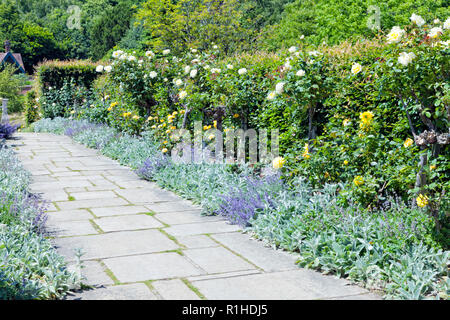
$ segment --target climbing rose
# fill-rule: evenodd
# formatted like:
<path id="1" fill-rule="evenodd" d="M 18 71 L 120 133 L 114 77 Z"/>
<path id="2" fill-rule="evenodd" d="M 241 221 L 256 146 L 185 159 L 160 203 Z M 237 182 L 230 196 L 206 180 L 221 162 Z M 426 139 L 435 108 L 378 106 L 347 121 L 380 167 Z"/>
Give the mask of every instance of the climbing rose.
<path id="1" fill-rule="evenodd" d="M 272 164 L 274 169 L 281 169 L 284 165 L 286 161 L 283 157 L 277 157 L 273 160 Z"/>
<path id="2" fill-rule="evenodd" d="M 182 100 L 187 96 L 187 92 L 185 91 L 181 91 L 179 94 L 179 98 Z"/>
<path id="3" fill-rule="evenodd" d="M 281 94 L 283 92 L 284 88 L 284 84 L 286 83 L 283 82 L 281 82 L 277 84 L 276 87 L 275 91 L 277 94 Z"/>
<path id="4" fill-rule="evenodd" d="M 387 42 L 390 43 L 396 43 L 400 41 L 403 36 L 405 32 L 404 30 L 397 26 L 394 26 L 391 30 L 387 37 Z"/>
<path id="5" fill-rule="evenodd" d="M 450 29 L 450 16 L 449 19 L 448 17 L 444 23 L 443 28 L 446 29 Z"/>
<path id="6" fill-rule="evenodd" d="M 410 147 L 413 143 L 413 140 L 411 138 L 407 138 L 404 143 L 404 147 L 406 148 Z"/>
<path id="7" fill-rule="evenodd" d="M 428 35 L 428 37 L 432 38 L 436 38 L 440 36 L 439 35 L 443 33 L 443 29 L 440 27 L 435 27 L 431 29 Z"/>
<path id="8" fill-rule="evenodd" d="M 414 53 L 411 53 L 401 52 L 398 59 L 398 62 L 404 66 L 406 66 L 410 63 L 411 63 L 414 58 L 416 57 Z"/>
<path id="9" fill-rule="evenodd" d="M 351 72 L 354 74 L 358 74 L 360 71 L 361 73 L 362 67 L 359 63 L 355 63 L 355 65 L 354 63 L 351 69 Z"/>
<path id="10" fill-rule="evenodd" d="M 416 24 L 416 25 L 420 27 L 421 26 L 426 23 L 425 22 L 425 21 L 420 15 L 412 14 L 412 17 L 411 15 L 410 20 Z"/>
<path id="11" fill-rule="evenodd" d="M 300 69 L 302 70 L 297 71 L 296 75 L 300 77 L 302 77 L 306 74 L 304 70 Z"/>

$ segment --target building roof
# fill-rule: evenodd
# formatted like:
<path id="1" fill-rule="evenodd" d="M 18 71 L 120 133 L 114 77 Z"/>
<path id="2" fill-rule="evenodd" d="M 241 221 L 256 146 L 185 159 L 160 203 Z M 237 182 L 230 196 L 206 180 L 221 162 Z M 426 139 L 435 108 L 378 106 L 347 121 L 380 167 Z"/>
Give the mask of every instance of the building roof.
<path id="1" fill-rule="evenodd" d="M 18 67 L 20 72 L 25 73 L 25 69 L 22 58 L 20 53 L 13 53 L 9 51 L 9 47 L 7 46 L 6 48 L 7 52 L 1 53 L 0 54 L 0 64 L 6 63 L 10 63 L 15 64 L 17 68 Z"/>

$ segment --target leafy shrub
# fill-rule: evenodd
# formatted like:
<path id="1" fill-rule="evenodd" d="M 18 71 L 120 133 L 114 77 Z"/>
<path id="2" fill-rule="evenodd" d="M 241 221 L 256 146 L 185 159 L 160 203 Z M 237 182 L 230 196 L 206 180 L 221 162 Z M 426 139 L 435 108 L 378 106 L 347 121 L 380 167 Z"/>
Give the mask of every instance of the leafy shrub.
<path id="1" fill-rule="evenodd" d="M 1 104 L 1 98 L 5 98 L 9 99 L 8 104 L 8 112 L 20 112 L 23 108 L 23 99 L 19 94 L 23 83 L 20 77 L 15 74 L 16 69 L 12 65 L 9 64 L 0 66 L 0 106 Z"/>
<path id="2" fill-rule="evenodd" d="M 39 104 L 35 90 L 30 90 L 32 91 L 28 91 L 25 97 L 25 122 L 27 126 L 28 126 L 40 119 L 40 109 Z"/>
<path id="3" fill-rule="evenodd" d="M 429 21 L 438 18 L 443 21 L 449 16 L 448 3 L 444 1 L 416 0 L 395 0 L 386 1 L 360 0 L 356 3 L 345 0 L 297 0 L 285 6 L 284 14 L 280 22 L 267 28 L 266 42 L 270 48 L 277 48 L 281 45 L 289 46 L 297 45 L 299 41 L 304 41 L 316 44 L 320 44 L 324 41 L 330 44 L 335 44 L 350 39 L 354 40 L 361 37 L 372 37 L 378 33 L 378 28 L 372 28 L 377 22 L 377 14 L 379 14 L 379 29 L 385 31 L 390 30 L 393 26 L 408 24 L 413 13 L 421 15 Z M 304 40 L 299 39 L 302 35 L 306 36 Z"/>
<path id="4" fill-rule="evenodd" d="M 44 117 L 50 117 L 69 116 L 71 111 L 77 107 L 86 103 L 89 98 L 89 93 L 92 87 L 94 81 L 98 75 L 96 71 L 96 64 L 89 61 L 67 61 L 63 62 L 57 61 L 49 61 L 40 64 L 37 68 L 37 74 L 39 89 L 39 102 L 41 106 Z M 66 109 L 68 105 L 72 106 L 71 110 Z"/>

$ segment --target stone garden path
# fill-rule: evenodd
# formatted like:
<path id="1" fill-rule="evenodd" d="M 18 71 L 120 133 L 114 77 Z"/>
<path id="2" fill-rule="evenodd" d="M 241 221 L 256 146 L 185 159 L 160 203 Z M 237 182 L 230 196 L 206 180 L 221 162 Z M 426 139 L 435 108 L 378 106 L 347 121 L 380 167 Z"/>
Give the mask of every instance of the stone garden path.
<path id="1" fill-rule="evenodd" d="M 18 139 L 11 142 L 25 166 L 33 175 L 32 191 L 51 201 L 48 224 L 55 246 L 75 270 L 75 249 L 80 248 L 86 253 L 81 257 L 84 267 L 82 272 L 93 289 L 69 295 L 68 299 L 332 299 L 378 299 L 379 297 L 344 280 L 299 268 L 295 264 L 296 256 L 272 249 L 242 233 L 237 226 L 231 225 L 219 217 L 202 217 L 199 208 L 168 191 L 160 189 L 153 183 L 142 180 L 128 168 L 74 142 L 69 137 L 46 134 L 23 133 L 18 135 Z"/>

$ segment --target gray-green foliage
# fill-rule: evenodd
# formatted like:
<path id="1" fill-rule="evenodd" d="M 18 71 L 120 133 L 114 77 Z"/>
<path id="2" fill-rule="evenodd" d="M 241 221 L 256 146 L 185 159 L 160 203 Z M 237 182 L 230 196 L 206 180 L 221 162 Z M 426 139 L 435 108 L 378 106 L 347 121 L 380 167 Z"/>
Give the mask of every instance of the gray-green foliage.
<path id="1" fill-rule="evenodd" d="M 434 223 L 426 213 L 417 209 L 411 209 L 392 200 L 383 210 L 372 211 L 356 206 L 344 208 L 339 205 L 339 198 L 336 185 L 328 185 L 323 189 L 315 192 L 301 181 L 294 190 L 286 191 L 280 195 L 278 208 L 261 213 L 251 222 L 252 226 L 251 231 L 258 237 L 286 250 L 300 252 L 299 266 L 320 270 L 326 273 L 332 273 L 364 284 L 368 287 L 385 291 L 388 298 L 419 299 L 437 295 L 444 299 L 448 294 L 449 286 L 443 282 L 448 273 L 449 252 L 442 251 L 432 238 Z"/>
<path id="2" fill-rule="evenodd" d="M 80 279 L 76 275 L 68 271 L 64 260 L 55 250 L 49 240 L 43 236 L 41 227 L 44 220 L 43 208 L 29 192 L 30 176 L 15 156 L 12 150 L 5 148 L 0 148 L 0 299 L 53 299 L 63 297 L 69 290 L 78 287 Z"/>
<path id="3" fill-rule="evenodd" d="M 357 205 L 343 206 L 338 190 L 344 188 L 344 185 L 325 185 L 321 190 L 314 190 L 299 178 L 290 188 L 277 189 L 275 205 L 263 207 L 250 222 L 249 230 L 257 237 L 275 246 L 291 251 L 300 252 L 301 257 L 298 263 L 303 267 L 315 269 L 345 277 L 371 288 L 383 290 L 387 298 L 420 299 L 438 297 L 447 300 L 449 293 L 448 268 L 449 252 L 442 250 L 434 237 L 434 220 L 421 209 L 411 209 L 394 199 L 387 199 L 383 209 L 371 210 Z M 151 179 L 163 187 L 172 190 L 184 197 L 202 205 L 205 214 L 214 214 L 232 190 L 246 190 L 249 186 L 248 178 L 252 176 L 251 168 L 205 164 L 176 164 L 169 161 L 153 172 L 153 162 Z M 142 166 L 146 159 L 153 157 L 159 152 L 159 148 L 149 132 L 140 138 L 117 133 L 100 148 L 104 154 L 136 169 Z M 36 123 L 36 127 L 39 132 L 63 133 L 65 128 L 86 122 L 58 119 L 49 121 L 45 119 Z M 92 146 L 103 140 L 109 129 L 96 126 L 91 126 L 85 131 L 73 137 L 78 141 Z"/>

